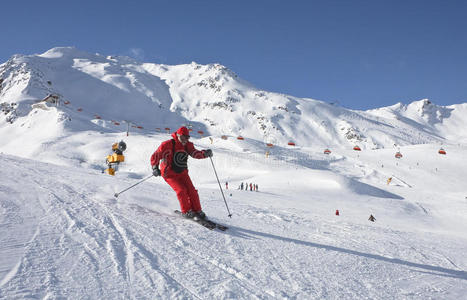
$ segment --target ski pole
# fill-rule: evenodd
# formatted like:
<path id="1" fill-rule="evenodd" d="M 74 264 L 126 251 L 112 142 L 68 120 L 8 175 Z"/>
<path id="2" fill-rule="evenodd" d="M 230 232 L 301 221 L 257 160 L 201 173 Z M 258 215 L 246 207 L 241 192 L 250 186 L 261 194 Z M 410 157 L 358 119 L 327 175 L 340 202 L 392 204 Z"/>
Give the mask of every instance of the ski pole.
<path id="1" fill-rule="evenodd" d="M 210 156 L 210 160 L 215 174 L 219 185 L 220 190 L 222 195 L 228 212 L 228 215 L 231 219 L 232 215 L 229 210 L 224 194 L 218 177 L 216 170 L 211 157 Z"/>
<path id="2" fill-rule="evenodd" d="M 115 196 L 116 198 L 122 193 L 128 190 L 141 183 L 154 176 L 154 175 L 151 174 L 151 175 L 143 179 L 129 187 L 121 191 L 114 194 L 114 198 Z"/>

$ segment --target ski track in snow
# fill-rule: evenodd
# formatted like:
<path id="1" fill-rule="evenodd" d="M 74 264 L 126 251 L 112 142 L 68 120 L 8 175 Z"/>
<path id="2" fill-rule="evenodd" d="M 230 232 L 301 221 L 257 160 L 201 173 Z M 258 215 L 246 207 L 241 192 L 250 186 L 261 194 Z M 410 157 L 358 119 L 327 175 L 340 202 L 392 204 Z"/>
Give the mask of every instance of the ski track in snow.
<path id="1" fill-rule="evenodd" d="M 199 299 L 356 298 L 384 299 L 389 295 L 405 298 L 455 298 L 466 292 L 467 264 L 462 253 L 466 249 L 465 240 L 422 230 L 409 231 L 402 225 L 393 228 L 379 219 L 384 215 L 378 214 L 376 224 L 359 222 L 351 208 L 344 205 L 343 216 L 332 216 L 333 205 L 329 207 L 321 193 L 310 195 L 297 191 L 305 202 L 301 203 L 280 188 L 262 192 L 230 191 L 226 193 L 235 216 L 231 219 L 223 218 L 226 213 L 222 202 L 214 194 L 219 192 L 205 187 L 200 194 L 212 220 L 229 225 L 227 232 L 210 231 L 194 223 L 175 216 L 171 211 L 177 204 L 169 188 L 155 179 L 115 199 L 111 187 L 118 180 L 82 169 L 72 169 L 25 160 L 20 163 L 15 157 L 0 156 L 5 168 L 0 175 L 5 178 L 0 187 L 2 217 L 0 231 L 12 233 L 2 237 L 0 250 L 3 255 L 12 254 L 9 259 L 0 260 L 0 298 L 116 298 L 137 299 L 146 298 Z M 409 207 L 404 201 L 386 199 L 359 201 L 364 207 L 376 200 L 398 210 Z M 413 202 L 423 216 L 432 213 L 423 202 L 419 200 Z M 355 176 L 368 176 L 370 167 L 362 165 Z M 340 166 L 343 175 L 352 172 L 351 161 Z M 15 178 L 22 178 L 21 189 L 16 188 Z M 118 186 L 125 186 L 133 181 L 125 179 Z M 322 213 L 329 209 L 328 216 Z"/>
<path id="2" fill-rule="evenodd" d="M 135 62 L 130 58 L 89 54 L 70 47 L 53 48 L 42 55 L 17 55 L 0 67 L 3 77 L 1 96 L 9 111 L 0 121 L 0 299 L 457 299 L 464 299 L 467 292 L 467 238 L 465 232 L 467 225 L 467 149 L 465 127 L 466 103 L 443 108 L 425 100 L 367 111 L 354 111 L 319 101 L 259 90 L 219 64 L 201 65 L 196 63 L 174 66 Z M 212 231 L 174 215 L 172 210 L 179 207 L 174 193 L 161 178 L 153 178 L 113 199 L 113 194 L 144 178 L 150 170 L 148 158 L 161 142 L 170 138 L 161 128 L 175 128 L 188 122 L 193 128 L 192 140 L 199 149 L 213 148 L 213 157 L 222 185 L 228 180 L 230 189 L 224 190 L 233 218 L 228 217 L 209 161 L 190 159 L 190 175 L 199 192 L 203 207 L 210 218 L 229 227 L 226 232 Z M 129 147 L 115 177 L 101 174 L 111 144 L 124 139 Z M 60 105 L 42 103 L 34 109 L 31 104 L 46 94 L 59 95 Z M 258 183 L 260 192 L 254 192 L 235 189 L 241 183 Z M 396 149 L 404 155 L 401 159 L 394 159 Z M 447 149 L 447 155 L 438 155 L 441 146 Z M 322 154 L 326 147 L 331 147 L 331 155 Z M 376 216 L 376 222 L 367 221 L 370 214 Z M 351 150 L 356 143 L 363 151 Z M 202 128 L 204 138 L 195 134 Z M 126 135 L 124 119 L 131 135 Z"/>

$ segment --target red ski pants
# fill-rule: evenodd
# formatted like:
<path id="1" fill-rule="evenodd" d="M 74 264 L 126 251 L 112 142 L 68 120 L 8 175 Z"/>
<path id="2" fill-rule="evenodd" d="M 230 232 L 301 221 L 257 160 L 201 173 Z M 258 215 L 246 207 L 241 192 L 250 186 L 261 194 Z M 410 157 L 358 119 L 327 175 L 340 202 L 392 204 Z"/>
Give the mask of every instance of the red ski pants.
<path id="1" fill-rule="evenodd" d="M 186 213 L 187 211 L 191 210 L 195 212 L 201 211 L 201 207 L 198 193 L 193 184 L 188 174 L 189 173 L 182 173 L 172 177 L 164 178 L 166 182 L 170 185 L 175 192 L 179 201 L 182 213 Z"/>

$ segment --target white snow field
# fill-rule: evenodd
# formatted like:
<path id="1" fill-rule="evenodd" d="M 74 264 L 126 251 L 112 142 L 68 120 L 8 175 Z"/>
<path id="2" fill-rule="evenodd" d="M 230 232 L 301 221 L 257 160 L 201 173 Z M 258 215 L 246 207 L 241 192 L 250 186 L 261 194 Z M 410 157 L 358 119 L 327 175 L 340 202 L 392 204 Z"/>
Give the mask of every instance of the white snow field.
<path id="1" fill-rule="evenodd" d="M 223 190 L 233 217 L 229 218 L 209 160 L 191 161 L 192 178 L 199 191 L 204 209 L 210 218 L 231 227 L 227 232 L 210 231 L 190 221 L 179 219 L 171 211 L 179 207 L 174 192 L 159 178 L 152 178 L 123 193 L 117 199 L 112 195 L 135 183 L 143 177 L 121 169 L 114 178 L 97 170 L 49 164 L 8 155 L 0 155 L 0 208 L 0 297 L 7 299 L 42 298 L 136 298 L 266 299 L 289 298 L 309 299 L 338 298 L 370 298 L 463 299 L 467 291 L 467 240 L 465 235 L 467 206 L 465 186 L 462 182 L 467 176 L 465 147 L 453 147 L 445 157 L 438 156 L 429 145 L 404 147 L 405 158 L 396 161 L 391 151 L 377 150 L 359 153 L 359 159 L 351 152 L 328 157 L 315 153 L 314 163 L 323 167 L 315 170 L 306 165 L 312 161 L 284 162 L 250 161 L 247 154 L 232 155 L 205 142 L 198 146 L 212 146 L 215 154 L 213 160 L 223 184 L 228 179 L 230 190 Z M 242 191 L 237 189 L 241 181 L 259 183 L 259 191 Z M 154 137 L 138 137 L 141 144 L 159 143 L 164 135 Z M 385 178 L 395 174 L 406 183 L 394 180 L 387 186 Z M 371 213 L 377 218 L 374 223 L 367 220 Z M 137 157 L 143 165 L 148 156 Z"/>
<path id="2" fill-rule="evenodd" d="M 319 101 L 260 91 L 240 79 L 227 68 L 217 65 L 192 65 L 170 66 L 139 63 L 126 58 L 91 55 L 72 48 L 54 48 L 41 55 L 15 56 L 0 67 L 0 102 L 9 110 L 0 121 L 0 299 L 467 299 L 467 161 L 466 104 L 441 107 L 424 100 L 368 111 L 352 111 Z M 117 193 L 151 175 L 149 157 L 161 142 L 170 138 L 169 132 L 184 124 L 193 125 L 192 140 L 198 149 L 213 148 L 213 160 L 232 218 L 228 214 L 210 159 L 189 159 L 190 176 L 198 190 L 203 208 L 210 219 L 228 226 L 228 231 L 209 230 L 189 220 L 179 218 L 172 212 L 179 207 L 175 194 L 161 177 L 153 177 L 114 197 Z M 125 159 L 113 177 L 102 172 L 112 144 L 121 140 L 126 143 Z M 48 94 L 59 94 L 60 106 L 35 101 Z M 238 190 L 241 183 L 258 183 L 259 191 Z M 327 146 L 332 152 L 328 156 L 322 152 Z M 398 150 L 403 156 L 399 159 L 393 157 Z M 363 151 L 351 150 L 357 143 Z M 125 120 L 131 124 L 129 137 Z M 368 220 L 370 214 L 376 218 L 375 223 Z M 446 151 L 445 155 L 437 153 L 441 147 Z M 297 146 L 286 145 L 293 140 Z"/>

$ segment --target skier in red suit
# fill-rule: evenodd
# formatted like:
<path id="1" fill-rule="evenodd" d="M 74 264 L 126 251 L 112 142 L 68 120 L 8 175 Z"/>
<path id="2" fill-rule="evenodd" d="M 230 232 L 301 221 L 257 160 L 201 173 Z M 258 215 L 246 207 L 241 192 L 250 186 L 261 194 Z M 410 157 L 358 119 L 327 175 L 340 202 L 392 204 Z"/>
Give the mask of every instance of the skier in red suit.
<path id="1" fill-rule="evenodd" d="M 197 220 L 206 218 L 206 214 L 202 211 L 198 193 L 189 177 L 187 165 L 188 155 L 197 159 L 212 157 L 213 154 L 211 149 L 201 150 L 197 150 L 189 139 L 190 138 L 188 129 L 185 127 L 180 127 L 176 132 L 172 133 L 172 139 L 163 142 L 152 155 L 150 161 L 153 171 L 153 175 L 157 177 L 161 175 L 164 179 L 172 188 L 175 192 L 179 201 L 182 215 L 187 218 L 193 218 Z"/>

